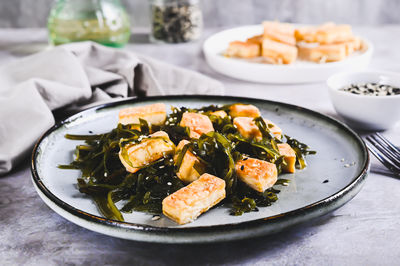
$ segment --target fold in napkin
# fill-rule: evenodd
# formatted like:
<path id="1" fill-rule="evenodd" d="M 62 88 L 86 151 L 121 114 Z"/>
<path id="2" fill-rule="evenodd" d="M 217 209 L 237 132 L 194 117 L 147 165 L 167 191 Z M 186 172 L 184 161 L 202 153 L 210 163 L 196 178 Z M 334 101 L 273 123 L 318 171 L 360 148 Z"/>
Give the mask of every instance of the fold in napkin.
<path id="1" fill-rule="evenodd" d="M 18 60 L 0 68 L 0 175 L 9 172 L 22 157 L 28 153 L 42 133 L 55 123 L 53 111 L 61 111 L 75 112 L 94 105 L 127 97 L 139 97 L 172 94 L 223 94 L 223 87 L 221 83 L 198 73 L 167 64 L 147 57 L 138 55 L 127 51 L 105 47 L 91 42 L 83 42 L 64 45 Z"/>

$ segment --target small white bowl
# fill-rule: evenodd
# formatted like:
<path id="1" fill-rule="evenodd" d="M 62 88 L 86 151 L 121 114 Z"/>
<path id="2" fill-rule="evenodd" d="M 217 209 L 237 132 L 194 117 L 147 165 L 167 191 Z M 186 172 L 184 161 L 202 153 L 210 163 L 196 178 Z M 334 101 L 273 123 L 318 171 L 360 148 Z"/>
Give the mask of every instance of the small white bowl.
<path id="1" fill-rule="evenodd" d="M 328 79 L 327 83 L 331 100 L 338 114 L 344 118 L 349 125 L 359 129 L 370 130 L 384 130 L 393 126 L 396 122 L 400 121 L 400 95 L 388 96 L 357 95 L 352 93 L 339 90 L 344 87 L 353 84 L 374 82 L 375 83 L 389 85 L 396 87 L 400 87 L 400 74 L 392 72 L 368 71 L 363 71 L 359 72 L 347 72 L 335 74 Z"/>

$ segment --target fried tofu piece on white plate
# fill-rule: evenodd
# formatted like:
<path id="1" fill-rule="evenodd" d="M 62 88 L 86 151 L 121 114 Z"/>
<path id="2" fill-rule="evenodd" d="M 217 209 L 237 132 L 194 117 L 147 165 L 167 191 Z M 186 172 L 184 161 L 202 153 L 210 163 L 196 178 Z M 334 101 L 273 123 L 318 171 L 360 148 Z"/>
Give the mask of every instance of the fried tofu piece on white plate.
<path id="1" fill-rule="evenodd" d="M 346 42 L 343 42 L 346 48 L 346 55 L 348 56 L 354 52 L 361 50 L 362 46 L 362 40 L 358 37 L 354 37 L 354 38 Z"/>
<path id="2" fill-rule="evenodd" d="M 208 116 L 202 114 L 196 113 L 187 112 L 182 115 L 181 123 L 180 121 L 180 126 L 187 127 L 190 129 L 190 138 L 200 138 L 201 135 L 209 132 L 214 131 L 214 129 L 211 121 Z"/>
<path id="3" fill-rule="evenodd" d="M 147 138 L 145 138 L 139 143 L 132 144 L 128 144 L 120 150 L 119 155 L 120 161 L 125 167 L 128 172 L 134 173 L 140 170 L 144 166 L 161 158 L 169 154 L 174 153 L 175 149 L 175 145 L 169 138 L 168 134 L 163 131 L 159 131 L 152 134 Z"/>
<path id="4" fill-rule="evenodd" d="M 277 144 L 279 151 L 280 155 L 284 156 L 284 160 L 286 164 L 287 165 L 282 168 L 286 172 L 293 173 L 295 172 L 296 154 L 289 144 L 285 143 L 280 143 L 278 144 Z"/>
<path id="5" fill-rule="evenodd" d="M 327 23 L 317 26 L 309 26 L 301 27 L 295 30 L 295 36 L 298 41 L 302 41 L 310 43 L 330 44 L 350 41 L 354 36 L 352 32 L 351 26 L 346 24 L 338 25 L 331 23 Z"/>
<path id="6" fill-rule="evenodd" d="M 201 174 L 196 170 L 194 166 L 196 163 L 201 166 L 202 166 L 201 162 L 198 159 L 191 151 L 187 150 L 185 154 L 183 156 L 180 167 L 177 173 L 176 173 L 179 179 L 186 183 L 190 183 L 196 180 L 200 177 Z M 185 145 L 189 143 L 189 141 L 185 140 L 181 140 L 183 141 L 180 141 L 176 148 L 176 153 L 174 157 L 174 159 L 175 165 Z"/>
<path id="7" fill-rule="evenodd" d="M 163 200 L 162 205 L 163 214 L 179 224 L 185 224 L 193 221 L 200 215 L 205 212 L 225 198 L 226 194 L 225 189 L 225 180 L 209 174 L 203 174 L 200 178 L 170 195 Z"/>
<path id="8" fill-rule="evenodd" d="M 262 46 L 262 50 L 261 54 L 263 58 L 264 58 L 269 62 L 273 64 L 290 64 L 294 62 L 296 60 L 297 56 L 297 50 L 296 46 L 289 45 L 284 43 L 278 42 L 269 38 L 265 38 L 263 41 Z"/>
<path id="9" fill-rule="evenodd" d="M 344 43 L 335 44 L 317 45 L 312 44 L 312 45 L 305 43 L 298 43 L 299 58 L 303 60 L 312 61 L 318 63 L 333 62 L 340 61 L 346 58 L 348 54 L 350 47 Z"/>
<path id="10" fill-rule="evenodd" d="M 258 117 L 260 116 L 260 112 L 258 108 L 256 106 L 249 104 L 234 104 L 229 107 L 230 115 L 230 116 L 234 118 L 237 117 L 254 117 L 252 118 Z"/>
<path id="11" fill-rule="evenodd" d="M 226 51 L 226 56 L 231 57 L 248 58 L 252 58 L 260 56 L 260 45 L 259 45 L 255 43 L 238 41 L 232 41 L 234 42 L 230 42 L 228 47 Z"/>
<path id="12" fill-rule="evenodd" d="M 259 45 L 260 49 L 261 47 L 262 41 L 264 37 L 263 37 L 262 33 L 261 35 L 257 35 L 249 38 L 245 41 L 248 43 L 253 43 Z"/>
<path id="13" fill-rule="evenodd" d="M 246 138 L 251 139 L 261 140 L 262 138 L 262 134 L 258 127 L 255 123 L 252 117 L 237 117 L 233 119 L 233 123 L 236 127 L 241 135 Z M 281 139 L 282 137 L 282 131 L 277 125 L 272 122 L 268 120 L 264 119 L 264 120 L 270 131 L 276 138 Z"/>
<path id="14" fill-rule="evenodd" d="M 296 44 L 296 39 L 294 34 L 295 32 L 295 28 L 292 24 L 286 23 L 281 23 L 277 21 L 264 21 L 263 24 L 264 32 L 263 36 L 264 38 L 268 38 L 275 41 L 293 46 Z"/>
<path id="15" fill-rule="evenodd" d="M 125 108 L 120 110 L 119 115 L 119 123 L 124 125 L 133 124 L 139 124 L 139 119 L 143 119 L 147 121 L 149 125 L 161 125 L 165 122 L 166 118 L 166 108 L 165 104 L 161 103 L 154 104 L 136 107 L 131 107 Z"/>
<path id="16" fill-rule="evenodd" d="M 275 164 L 265 161 L 253 158 L 246 157 L 242 160 L 238 161 L 235 166 L 236 172 L 239 179 L 245 183 L 253 189 L 259 192 L 263 192 L 267 189 L 271 187 L 276 183 L 278 174 L 277 169 Z"/>

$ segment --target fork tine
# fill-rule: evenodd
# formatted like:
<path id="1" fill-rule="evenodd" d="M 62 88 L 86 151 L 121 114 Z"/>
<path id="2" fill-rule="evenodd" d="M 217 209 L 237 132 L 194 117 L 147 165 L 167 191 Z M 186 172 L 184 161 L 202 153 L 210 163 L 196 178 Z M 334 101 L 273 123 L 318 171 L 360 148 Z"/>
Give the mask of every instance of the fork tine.
<path id="1" fill-rule="evenodd" d="M 366 138 L 369 142 L 385 156 L 389 161 L 395 165 L 400 168 L 400 158 L 398 158 L 397 154 L 396 154 L 383 143 L 377 139 L 372 135 Z"/>
<path id="2" fill-rule="evenodd" d="M 386 138 L 378 132 L 374 135 L 382 141 L 391 149 L 397 154 L 398 154 L 398 155 L 400 159 L 400 148 L 397 147 Z"/>
<path id="3" fill-rule="evenodd" d="M 379 153 L 374 147 L 367 143 L 366 144 L 366 145 L 370 152 L 386 167 L 393 172 L 393 173 L 396 177 L 400 178 L 400 169 L 399 169 L 395 166 L 390 163 L 390 161 L 389 161 L 379 154 Z"/>
<path id="4" fill-rule="evenodd" d="M 391 154 L 391 155 L 394 159 L 399 165 L 400 167 L 400 151 L 397 151 L 397 147 L 396 147 L 387 140 L 382 136 L 378 136 L 378 135 L 373 134 L 369 137 L 371 137 L 383 148 L 389 153 Z M 390 145 L 388 144 L 389 142 L 390 144 Z"/>

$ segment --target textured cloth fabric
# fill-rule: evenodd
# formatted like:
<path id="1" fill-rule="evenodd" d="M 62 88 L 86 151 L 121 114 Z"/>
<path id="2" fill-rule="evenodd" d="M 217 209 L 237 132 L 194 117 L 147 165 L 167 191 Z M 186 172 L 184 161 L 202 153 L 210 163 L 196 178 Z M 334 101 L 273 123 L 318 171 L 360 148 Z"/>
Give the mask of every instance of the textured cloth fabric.
<path id="1" fill-rule="evenodd" d="M 223 85 L 219 82 L 198 73 L 119 49 L 110 48 L 90 42 L 81 42 L 56 47 L 15 61 L 0 67 L 0 175 L 9 172 L 18 162 L 24 156 L 29 153 L 35 142 L 41 134 L 55 123 L 54 112 L 73 113 L 91 106 L 128 97 L 141 97 L 157 95 L 206 94 L 218 95 L 224 93 Z"/>

